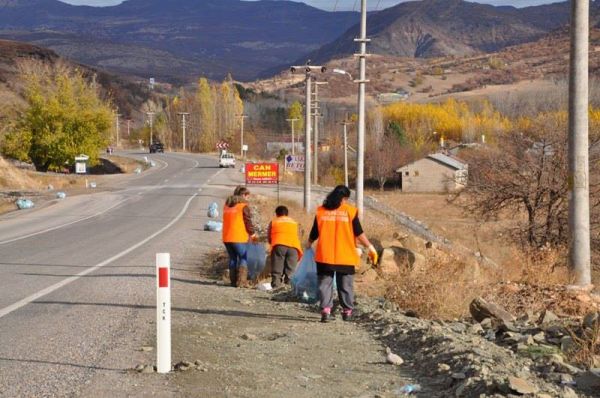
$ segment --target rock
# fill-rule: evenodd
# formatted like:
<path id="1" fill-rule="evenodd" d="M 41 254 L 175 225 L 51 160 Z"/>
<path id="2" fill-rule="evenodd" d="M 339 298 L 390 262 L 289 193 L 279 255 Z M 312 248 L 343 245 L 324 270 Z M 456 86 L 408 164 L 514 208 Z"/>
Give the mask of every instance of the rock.
<path id="1" fill-rule="evenodd" d="M 598 312 L 591 312 L 593 313 L 589 313 L 584 317 L 583 321 L 583 325 L 585 328 L 592 329 L 598 324 L 599 320 L 600 313 Z"/>
<path id="2" fill-rule="evenodd" d="M 544 343 L 546 340 L 545 334 L 543 331 L 534 335 L 533 338 L 534 342 L 538 343 L 539 344 Z"/>
<path id="3" fill-rule="evenodd" d="M 563 373 L 561 374 L 560 375 L 560 383 L 563 385 L 572 385 L 574 384 L 574 380 L 572 375 L 567 373 Z"/>
<path id="4" fill-rule="evenodd" d="M 253 334 L 246 333 L 242 335 L 241 338 L 245 340 L 252 341 L 257 340 L 257 336 Z"/>
<path id="5" fill-rule="evenodd" d="M 190 369 L 194 366 L 191 362 L 186 361 L 182 361 L 175 364 L 174 369 L 178 371 L 186 371 Z"/>
<path id="6" fill-rule="evenodd" d="M 569 387 L 565 387 L 567 386 L 563 387 L 561 394 L 561 398 L 577 398 L 579 397 L 577 393 L 572 389 Z"/>
<path id="7" fill-rule="evenodd" d="M 600 390 L 600 371 L 595 372 L 591 370 L 592 371 L 583 372 L 575 377 L 575 381 L 578 387 L 591 390 L 596 390 L 596 391 Z"/>
<path id="8" fill-rule="evenodd" d="M 480 323 L 477 323 L 470 326 L 469 325 L 468 332 L 471 334 L 483 334 L 484 330 L 484 329 Z"/>
<path id="9" fill-rule="evenodd" d="M 438 371 L 441 372 L 446 372 L 450 370 L 452 368 L 447 364 L 443 363 L 439 363 L 438 366 Z"/>
<path id="10" fill-rule="evenodd" d="M 147 374 L 154 373 L 155 371 L 154 367 L 147 365 L 149 366 L 144 366 L 140 373 Z"/>
<path id="11" fill-rule="evenodd" d="M 539 391 L 538 387 L 532 384 L 528 381 L 522 378 L 511 376 L 508 379 L 508 385 L 511 390 L 518 393 L 523 395 L 528 394 L 534 394 Z"/>
<path id="12" fill-rule="evenodd" d="M 389 363 L 397 366 L 401 365 L 405 362 L 404 361 L 399 355 L 395 354 L 390 350 L 392 349 L 387 348 L 386 351 L 387 352 L 386 359 L 387 363 Z"/>
<path id="13" fill-rule="evenodd" d="M 489 303 L 482 298 L 478 297 L 472 301 L 469 307 L 470 312 L 473 318 L 479 322 L 480 322 L 487 318 L 492 318 L 502 320 L 505 324 L 509 324 L 515 321 L 515 317 L 509 313 L 499 306 L 493 303 Z"/>
<path id="14" fill-rule="evenodd" d="M 493 324 L 491 318 L 485 318 L 479 323 L 482 328 L 488 330 L 486 329 L 491 329 L 493 328 Z"/>
<path id="15" fill-rule="evenodd" d="M 566 353 L 568 352 L 576 349 L 576 345 L 572 337 L 570 336 L 564 336 L 563 338 L 562 336 L 560 343 L 561 351 L 565 352 Z"/>
<path id="16" fill-rule="evenodd" d="M 544 311 L 541 315 L 538 321 L 538 323 L 544 325 L 552 323 L 557 321 L 560 319 L 554 313 L 548 310 L 544 310 Z"/>
<path id="17" fill-rule="evenodd" d="M 397 246 L 393 246 L 384 249 L 380 257 L 379 266 L 383 275 L 394 275 L 398 273 L 400 269 L 415 269 L 421 266 L 425 262 L 425 258 L 421 255 L 407 248 Z"/>
<path id="18" fill-rule="evenodd" d="M 554 398 L 550 395 L 545 393 L 538 393 L 536 396 L 536 398 Z"/>
<path id="19" fill-rule="evenodd" d="M 134 369 L 139 372 L 141 372 L 145 367 L 146 366 L 142 364 L 138 364 L 140 365 L 137 365 Z"/>
<path id="20" fill-rule="evenodd" d="M 464 323 L 458 322 L 454 323 L 453 322 L 450 326 L 450 329 L 455 332 L 458 333 L 462 334 L 463 333 L 467 330 L 467 326 Z"/>
<path id="21" fill-rule="evenodd" d="M 553 325 L 548 327 L 547 327 L 543 330 L 547 333 L 546 334 L 552 337 L 557 337 L 559 338 L 567 334 L 565 328 L 559 325 Z"/>
<path id="22" fill-rule="evenodd" d="M 533 336 L 529 335 L 522 335 L 518 342 L 524 344 L 528 346 L 534 345 L 535 343 Z"/>
<path id="23" fill-rule="evenodd" d="M 459 380 L 463 380 L 467 378 L 466 374 L 461 372 L 456 372 L 458 373 L 453 373 L 451 376 L 452 379 Z"/>

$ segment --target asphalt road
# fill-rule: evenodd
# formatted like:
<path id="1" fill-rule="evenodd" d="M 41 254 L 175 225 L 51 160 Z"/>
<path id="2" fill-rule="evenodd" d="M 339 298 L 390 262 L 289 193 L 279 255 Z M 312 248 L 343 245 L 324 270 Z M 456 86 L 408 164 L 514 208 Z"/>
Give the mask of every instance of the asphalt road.
<path id="1" fill-rule="evenodd" d="M 158 165 L 142 174 L 115 180 L 112 189 L 90 195 L 77 196 L 37 210 L 13 213 L 0 218 L 0 396 L 78 396 L 97 371 L 123 372 L 123 365 L 107 366 L 105 359 L 121 349 L 125 353 L 143 335 L 153 328 L 155 298 L 154 253 L 183 249 L 176 244 L 185 236 L 195 235 L 202 246 L 203 227 L 208 203 L 221 200 L 222 195 L 206 186 L 220 177 L 216 157 L 175 154 L 152 154 Z"/>

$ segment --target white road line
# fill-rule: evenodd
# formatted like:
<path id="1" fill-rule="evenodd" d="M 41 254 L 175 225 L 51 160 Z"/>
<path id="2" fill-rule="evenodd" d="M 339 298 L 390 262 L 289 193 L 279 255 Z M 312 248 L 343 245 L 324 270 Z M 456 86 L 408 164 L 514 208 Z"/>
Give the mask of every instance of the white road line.
<path id="1" fill-rule="evenodd" d="M 188 199 L 180 213 L 170 222 L 165 226 L 150 236 L 127 249 L 112 257 L 75 275 L 35 293 L 11 305 L 0 310 L 0 318 L 1 318 L 22 307 L 75 281 L 82 277 L 95 271 L 113 262 L 135 250 L 148 242 L 165 231 L 181 219 L 187 210 L 191 202 L 198 194 L 195 194 Z"/>
<path id="2" fill-rule="evenodd" d="M 113 209 L 123 203 L 130 199 L 127 198 L 106 209 L 92 215 L 50 228 L 40 231 L 4 241 L 0 241 L 0 245 L 2 245 L 10 243 L 42 234 L 56 230 L 77 223 L 99 216 Z"/>

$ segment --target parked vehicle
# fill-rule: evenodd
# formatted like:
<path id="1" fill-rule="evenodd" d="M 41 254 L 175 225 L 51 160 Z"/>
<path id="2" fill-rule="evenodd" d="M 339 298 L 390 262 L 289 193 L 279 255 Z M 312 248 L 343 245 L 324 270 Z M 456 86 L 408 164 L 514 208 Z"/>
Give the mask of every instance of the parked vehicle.
<path id="1" fill-rule="evenodd" d="M 235 158 L 233 154 L 225 152 L 224 152 L 220 154 L 219 162 L 219 166 L 220 168 L 229 167 L 235 167 Z"/>
<path id="2" fill-rule="evenodd" d="M 151 144 L 149 150 L 150 153 L 164 153 L 164 145 L 160 142 L 155 142 Z"/>

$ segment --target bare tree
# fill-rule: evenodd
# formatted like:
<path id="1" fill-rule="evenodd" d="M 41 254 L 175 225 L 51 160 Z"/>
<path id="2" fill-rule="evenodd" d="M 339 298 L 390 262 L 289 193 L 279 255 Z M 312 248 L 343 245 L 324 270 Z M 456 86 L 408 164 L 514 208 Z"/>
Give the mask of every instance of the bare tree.
<path id="1" fill-rule="evenodd" d="M 469 193 L 472 200 L 468 202 L 468 209 L 486 218 L 495 217 L 504 212 L 512 212 L 520 225 L 520 235 L 531 247 L 541 247 L 548 244 L 556 246 L 566 245 L 568 236 L 568 202 L 567 143 L 565 129 L 546 127 L 534 133 L 514 132 L 500 139 L 497 146 L 484 148 L 471 153 L 465 157 L 469 164 L 469 181 L 466 189 L 456 195 Z M 597 184 L 592 184 L 590 188 L 593 203 L 597 210 L 600 197 Z M 591 161 L 591 167 L 597 168 L 597 162 Z"/>
<path id="2" fill-rule="evenodd" d="M 396 168 L 407 161 L 410 157 L 410 151 L 401 146 L 397 138 L 391 134 L 384 134 L 381 139 L 381 143 L 377 144 L 374 137 L 370 142 L 367 148 L 366 157 L 366 161 L 367 169 L 371 177 L 377 180 L 380 190 L 383 191 L 386 182 L 394 176 Z"/>

